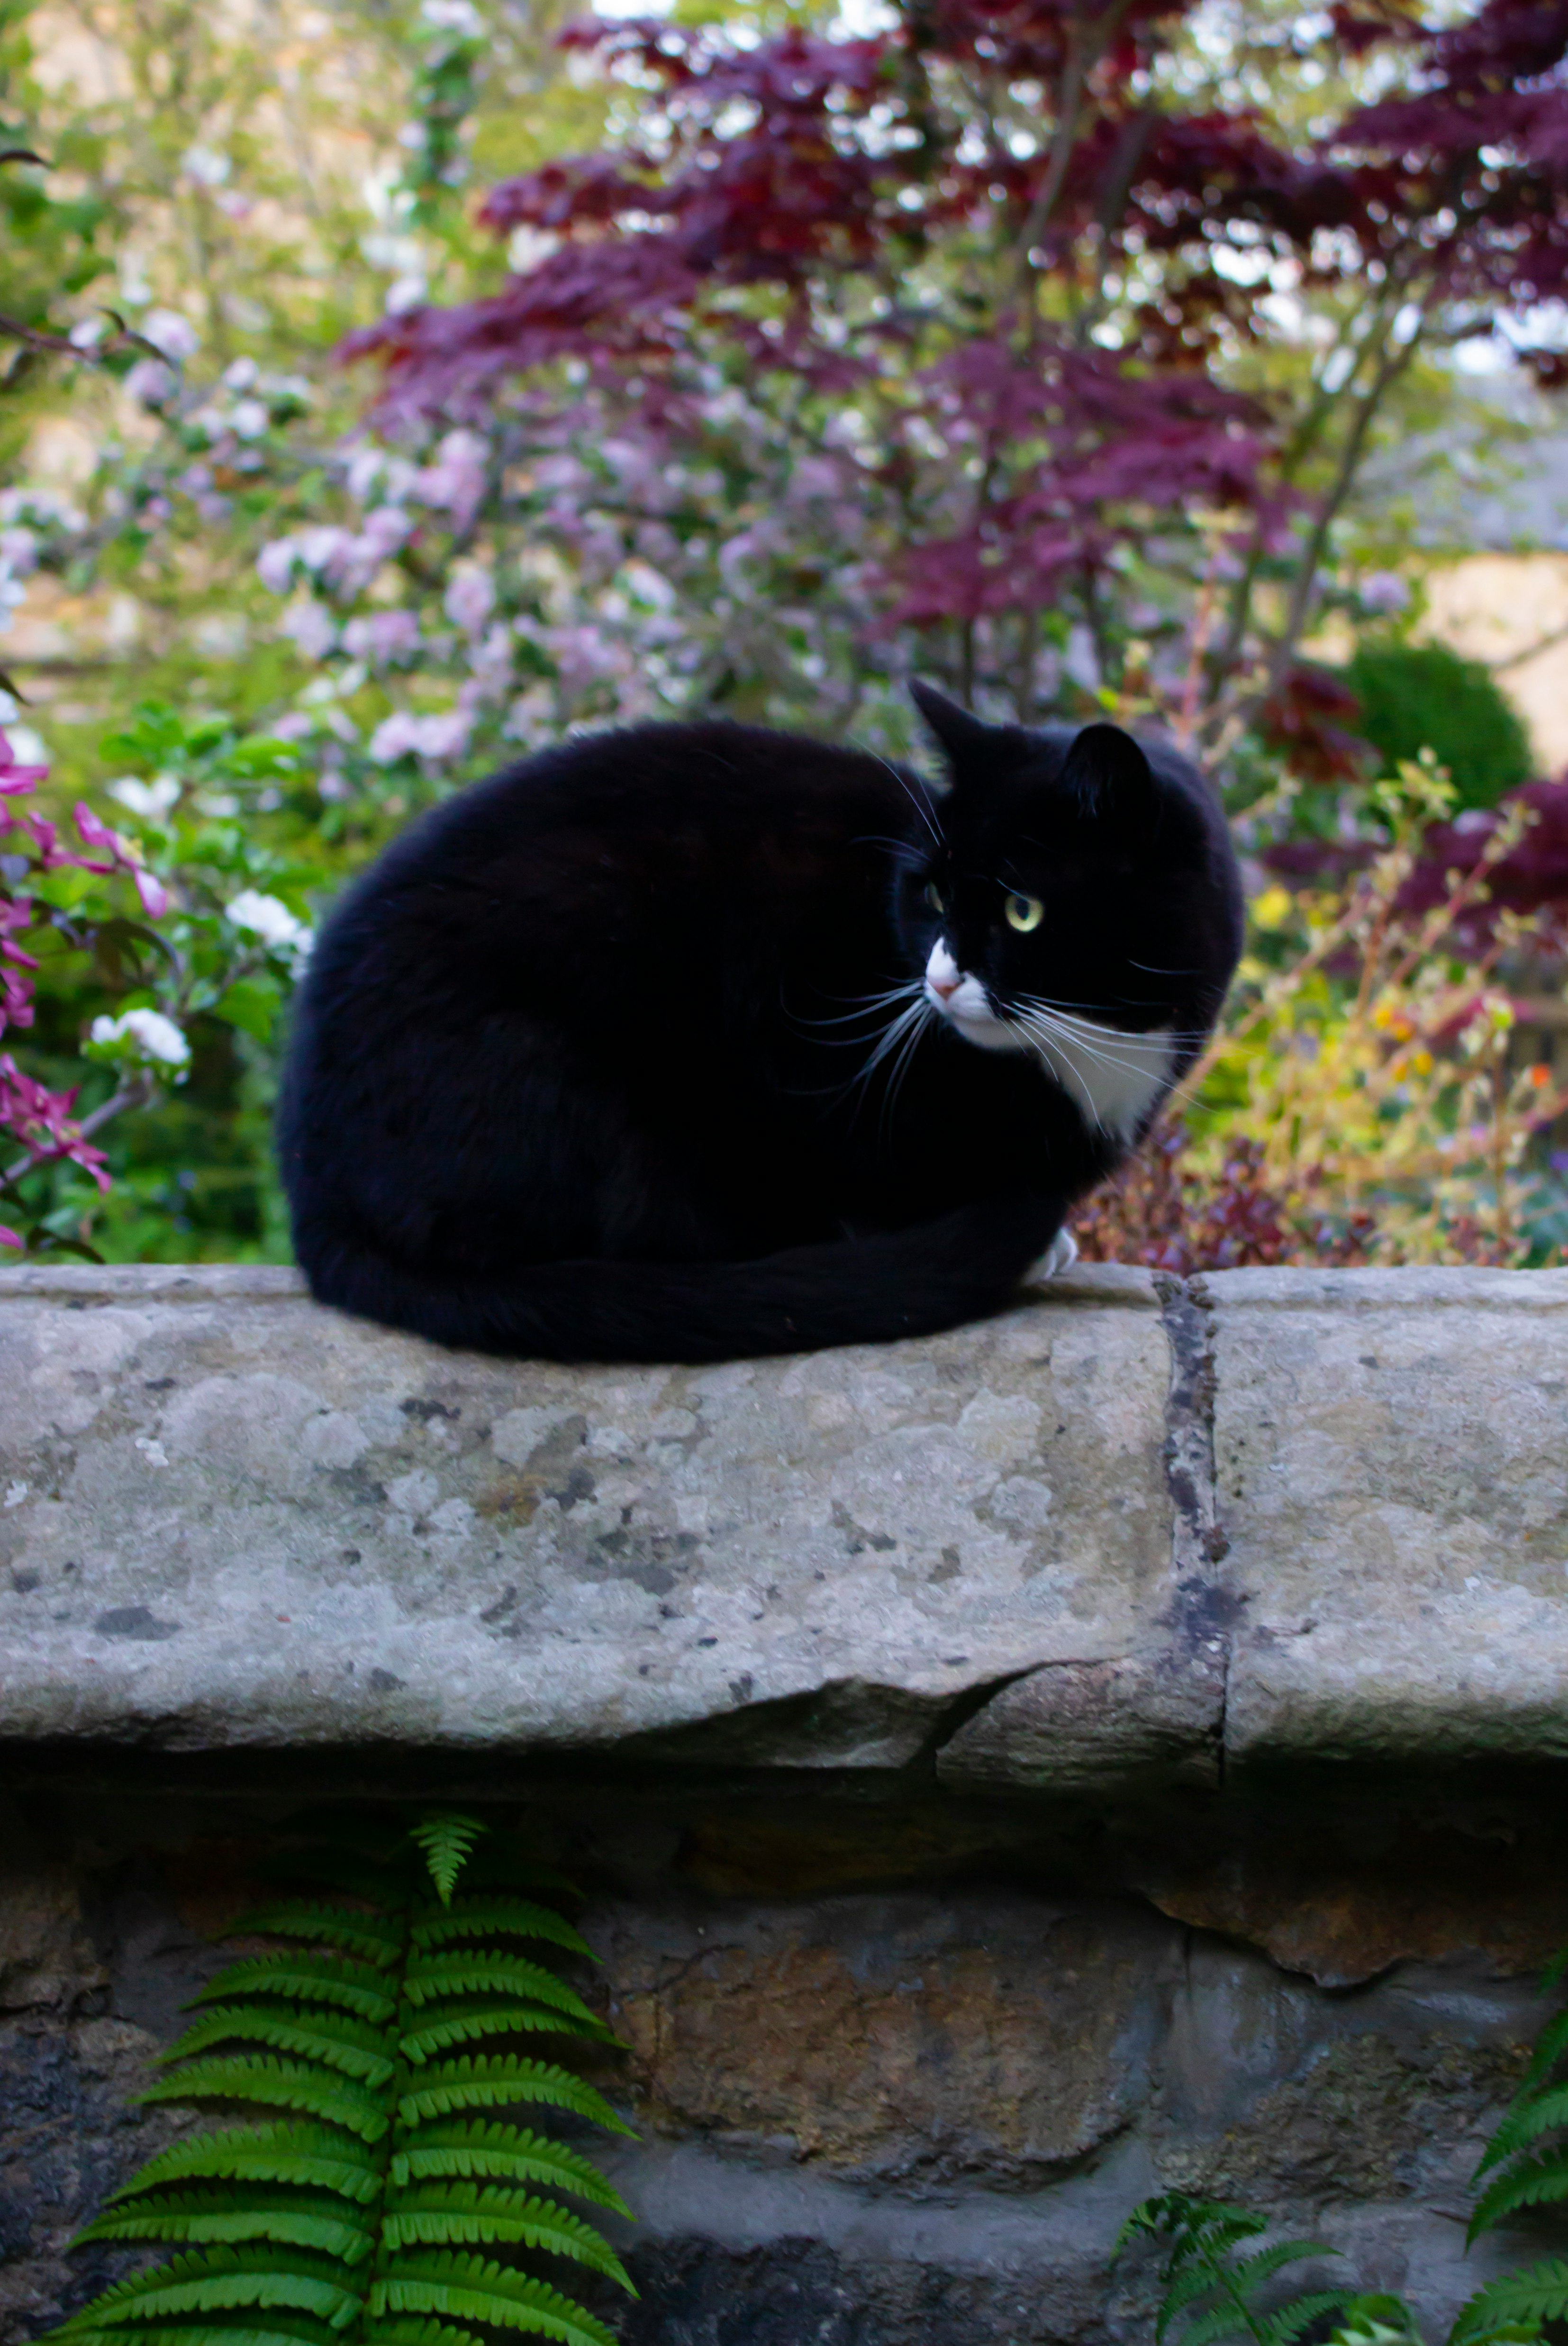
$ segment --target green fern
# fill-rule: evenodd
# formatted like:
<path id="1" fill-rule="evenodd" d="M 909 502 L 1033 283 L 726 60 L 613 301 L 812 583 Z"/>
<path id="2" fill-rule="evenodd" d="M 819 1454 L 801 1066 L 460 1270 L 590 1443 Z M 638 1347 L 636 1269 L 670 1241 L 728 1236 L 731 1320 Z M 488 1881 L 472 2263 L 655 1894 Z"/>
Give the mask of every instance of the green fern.
<path id="1" fill-rule="evenodd" d="M 1257 2307 L 1257 2292 L 1289 2263 L 1338 2252 L 1319 2242 L 1288 2240 L 1237 2256 L 1240 2245 L 1267 2232 L 1268 2218 L 1234 2206 L 1174 2191 L 1145 2200 L 1130 2215 L 1117 2238 L 1116 2253 L 1138 2237 L 1169 2240 L 1171 2249 L 1161 2272 L 1164 2292 L 1156 2322 L 1156 2340 L 1161 2343 L 1179 2322 L 1177 2346 L 1216 2346 L 1222 2339 L 1247 2338 L 1256 2346 L 1291 2346 L 1313 2322 L 1348 2308 L 1353 2294 L 1348 2288 L 1303 2293 L 1266 2313 Z"/>
<path id="2" fill-rule="evenodd" d="M 627 2214 L 621 2198 L 584 2154 L 525 2127 L 474 2114 L 527 2104 L 631 2132 L 605 2097 L 572 2070 L 525 2049 L 537 2035 L 601 2045 L 616 2040 L 571 1987 L 508 1942 L 528 1941 L 583 1954 L 586 1944 L 560 1915 L 520 1892 L 560 1885 L 556 1878 L 512 1862 L 500 1841 L 487 1843 L 483 1882 L 463 1895 L 458 1883 L 485 1827 L 444 1810 L 422 1817 L 396 1839 L 366 1835 L 304 1853 L 286 1870 L 317 1894 L 270 1902 L 237 1925 L 285 1942 L 278 1952 L 237 1961 L 191 2000 L 196 2015 L 143 2100 L 221 2099 L 284 2115 L 175 2145 L 152 2159 L 82 2233 L 82 2241 L 156 2243 L 174 2254 L 114 2285 L 53 2334 L 72 2346 L 484 2346 L 468 2323 L 550 2338 L 565 2346 L 615 2346 L 606 2325 L 516 2258 L 565 2259 L 631 2292 L 624 2264 L 594 2225 L 549 2193 Z"/>
<path id="3" fill-rule="evenodd" d="M 1528 2218 L 1531 2211 L 1568 2201 L 1568 2009 L 1550 2017 L 1536 2041 L 1529 2067 L 1505 2115 L 1489 2139 L 1472 2178 L 1478 2184 L 1491 2176 L 1469 2222 L 1467 2244 L 1502 2225 Z M 1543 2325 L 1568 2315 L 1568 2263 L 1550 2258 L 1484 2286 L 1461 2309 L 1451 2334 L 1450 2346 L 1525 2346 L 1540 2337 Z M 1543 1993 L 1559 1986 L 1568 1964 L 1567 1953 L 1551 1964 L 1543 1981 Z"/>

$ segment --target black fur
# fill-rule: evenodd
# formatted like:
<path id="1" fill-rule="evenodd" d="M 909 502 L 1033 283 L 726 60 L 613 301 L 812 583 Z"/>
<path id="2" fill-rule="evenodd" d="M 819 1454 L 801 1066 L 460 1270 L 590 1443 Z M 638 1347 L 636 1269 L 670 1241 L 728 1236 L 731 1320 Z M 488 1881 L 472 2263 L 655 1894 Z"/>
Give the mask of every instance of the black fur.
<path id="1" fill-rule="evenodd" d="M 987 727 L 923 689 L 918 697 L 954 769 L 945 793 L 871 755 L 735 724 L 653 725 L 565 743 L 457 796 L 412 827 L 348 892 L 327 922 L 301 989 L 280 1113 L 280 1148 L 299 1259 L 321 1301 L 450 1344 L 521 1357 L 697 1362 L 930 1332 L 1002 1308 L 1075 1199 L 1114 1167 L 1124 1143 L 1095 1129 L 1034 1057 L 981 1051 L 941 1023 L 864 1071 L 899 1004 L 869 1000 L 920 977 L 939 925 L 1003 1005 L 1021 994 L 1054 998 L 1131 1032 L 1168 1024 L 1184 1035 L 1178 1074 L 1216 1019 L 1239 945 L 1238 888 L 1222 817 L 1193 768 L 1107 727 L 1040 732 Z M 1034 933 L 1016 935 L 999 918 L 1010 889 L 1045 903 Z"/>

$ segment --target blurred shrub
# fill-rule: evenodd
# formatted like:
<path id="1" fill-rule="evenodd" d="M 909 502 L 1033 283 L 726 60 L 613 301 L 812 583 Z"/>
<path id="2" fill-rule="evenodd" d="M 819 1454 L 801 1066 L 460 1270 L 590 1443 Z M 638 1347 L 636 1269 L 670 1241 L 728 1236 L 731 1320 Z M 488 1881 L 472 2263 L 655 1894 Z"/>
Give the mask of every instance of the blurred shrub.
<path id="1" fill-rule="evenodd" d="M 1345 674 L 1361 706 L 1358 730 L 1380 752 L 1380 772 L 1389 776 L 1429 749 L 1453 778 L 1456 808 L 1490 808 L 1507 790 L 1531 780 L 1533 763 L 1529 739 L 1522 723 L 1484 665 L 1463 658 L 1444 645 L 1375 640 L 1359 645 Z"/>

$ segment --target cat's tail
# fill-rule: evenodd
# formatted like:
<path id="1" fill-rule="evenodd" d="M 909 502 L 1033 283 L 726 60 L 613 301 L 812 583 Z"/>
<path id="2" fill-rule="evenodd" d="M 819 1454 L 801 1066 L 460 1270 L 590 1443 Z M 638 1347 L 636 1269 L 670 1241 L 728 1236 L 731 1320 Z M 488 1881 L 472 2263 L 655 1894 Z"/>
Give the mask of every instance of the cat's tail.
<path id="1" fill-rule="evenodd" d="M 1050 1243 L 1063 1223 L 1063 1200 L 1011 1194 L 980 1201 L 900 1232 L 805 1246 L 751 1261 L 668 1264 L 608 1260 L 571 1260 L 528 1267 L 491 1282 L 415 1272 L 341 1239 L 300 1242 L 300 1259 L 317 1300 L 447 1345 L 507 1356 L 572 1362 L 707 1362 L 920 1336 L 991 1315 L 1013 1300 L 1024 1271 Z"/>

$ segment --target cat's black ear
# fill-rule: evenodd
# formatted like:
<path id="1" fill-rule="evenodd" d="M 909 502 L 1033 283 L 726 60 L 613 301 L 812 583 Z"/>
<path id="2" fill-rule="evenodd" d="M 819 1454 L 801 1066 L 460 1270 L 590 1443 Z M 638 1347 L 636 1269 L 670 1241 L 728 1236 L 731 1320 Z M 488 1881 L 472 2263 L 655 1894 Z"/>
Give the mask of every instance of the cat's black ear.
<path id="1" fill-rule="evenodd" d="M 955 775 L 984 754 L 992 759 L 1003 729 L 972 715 L 932 685 L 923 685 L 916 677 L 909 688 L 909 696 L 952 760 Z"/>
<path id="2" fill-rule="evenodd" d="M 1141 828 L 1153 823 L 1159 811 L 1159 792 L 1145 752 L 1134 738 L 1115 725 L 1098 721 L 1081 729 L 1071 746 L 1060 775 L 1060 786 L 1074 795 L 1084 811 L 1105 816 L 1127 828 Z"/>

